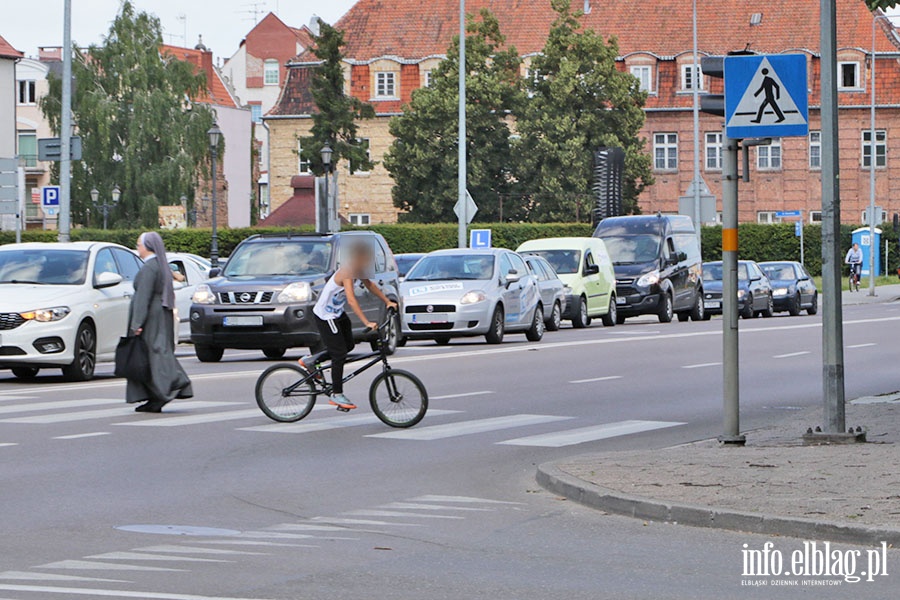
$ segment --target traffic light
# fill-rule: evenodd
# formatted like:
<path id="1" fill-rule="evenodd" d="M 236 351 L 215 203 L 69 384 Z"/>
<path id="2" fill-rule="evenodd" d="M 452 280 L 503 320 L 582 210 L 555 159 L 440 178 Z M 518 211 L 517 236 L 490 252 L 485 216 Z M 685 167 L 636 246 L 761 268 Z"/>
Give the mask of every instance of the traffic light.
<path id="1" fill-rule="evenodd" d="M 720 116 L 725 116 L 725 103 L 724 94 L 704 94 L 700 96 L 700 110 L 705 113 Z M 705 77 L 711 78 L 724 79 L 724 56 L 709 56 L 701 58 L 701 71 Z"/>

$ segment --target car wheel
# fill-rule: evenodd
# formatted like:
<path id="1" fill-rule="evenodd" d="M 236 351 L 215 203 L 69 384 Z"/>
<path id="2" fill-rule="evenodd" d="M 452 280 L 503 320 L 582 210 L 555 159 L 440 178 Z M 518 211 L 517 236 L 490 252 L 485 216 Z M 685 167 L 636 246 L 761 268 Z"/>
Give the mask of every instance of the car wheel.
<path id="1" fill-rule="evenodd" d="M 558 331 L 561 326 L 562 315 L 560 305 L 557 301 L 554 305 L 550 318 L 546 322 L 546 329 L 549 331 Z"/>
<path id="2" fill-rule="evenodd" d="M 96 335 L 93 326 L 87 322 L 82 322 L 77 331 L 74 346 L 74 359 L 72 363 L 62 369 L 64 378 L 70 381 L 87 381 L 93 378 L 96 362 Z"/>
<path id="3" fill-rule="evenodd" d="M 813 297 L 812 302 L 810 306 L 807 310 L 808 315 L 812 316 L 817 314 L 818 310 L 818 297 L 816 292 Z"/>
<path id="4" fill-rule="evenodd" d="M 36 367 L 15 367 L 11 369 L 14 376 L 19 379 L 26 380 L 31 380 L 35 378 L 39 373 L 40 369 Z"/>
<path id="5" fill-rule="evenodd" d="M 399 315 L 395 315 L 392 319 L 391 325 L 386 332 L 386 338 L 385 338 L 387 354 L 392 356 L 395 352 L 400 344 L 401 330 Z M 379 348 L 377 339 L 373 339 L 370 343 L 370 346 L 373 352 L 377 352 Z"/>
<path id="6" fill-rule="evenodd" d="M 502 306 L 497 306 L 492 316 L 489 330 L 485 336 L 486 340 L 489 344 L 498 344 L 502 343 L 504 337 L 505 331 L 504 312 Z"/>
<path id="7" fill-rule="evenodd" d="M 774 313 L 774 302 L 772 294 L 770 293 L 767 299 L 767 307 L 760 313 L 763 318 L 769 318 L 773 317 Z"/>
<path id="8" fill-rule="evenodd" d="M 617 313 L 616 318 L 616 323 L 617 325 L 621 325 L 625 323 L 627 317 L 623 315 Z"/>
<path id="9" fill-rule="evenodd" d="M 677 313 L 677 320 L 680 322 L 686 322 L 690 320 L 690 313 L 684 312 L 681 312 Z"/>
<path id="10" fill-rule="evenodd" d="M 535 310 L 531 327 L 526 332 L 526 339 L 532 342 L 536 342 L 541 340 L 544 334 L 545 328 L 543 316 L 543 310 L 542 305 L 538 304 Z"/>
<path id="11" fill-rule="evenodd" d="M 263 353 L 268 359 L 275 360 L 282 358 L 286 352 L 286 348 L 267 348 L 263 349 Z"/>
<path id="12" fill-rule="evenodd" d="M 790 316 L 799 316 L 801 312 L 801 299 L 799 291 L 794 298 L 793 298 L 789 307 L 789 311 Z"/>
<path id="13" fill-rule="evenodd" d="M 700 321 L 707 320 L 702 291 L 699 291 L 697 295 L 695 304 L 690 314 L 691 320 L 696 321 L 694 322 Z"/>
<path id="14" fill-rule="evenodd" d="M 224 352 L 224 348 L 199 344 L 195 346 L 195 353 L 199 361 L 205 363 L 214 362 L 218 362 L 222 359 Z"/>
<path id="15" fill-rule="evenodd" d="M 753 307 L 754 300 L 752 295 L 749 295 L 745 303 L 744 308 L 740 311 L 740 316 L 745 319 L 750 319 L 754 317 L 755 313 Z"/>
<path id="16" fill-rule="evenodd" d="M 434 339 L 434 340 L 437 345 L 444 346 L 449 344 L 451 339 L 449 336 L 439 336 Z"/>
<path id="17" fill-rule="evenodd" d="M 618 322 L 618 315 L 616 299 L 614 294 L 611 294 L 610 301 L 607 314 L 602 317 L 602 322 L 604 326 L 609 327 L 616 325 Z"/>
<path id="18" fill-rule="evenodd" d="M 674 315 L 673 312 L 673 301 L 671 295 L 665 291 L 662 295 L 662 302 L 658 311 L 658 318 L 661 323 L 668 323 L 672 321 Z"/>
<path id="19" fill-rule="evenodd" d="M 586 301 L 584 297 L 579 296 L 576 302 L 573 312 L 572 324 L 574 328 L 579 329 L 588 327 L 590 323 Z"/>
<path id="20" fill-rule="evenodd" d="M 397 345 L 399 347 L 405 347 L 407 344 L 408 340 L 405 336 L 401 336 L 398 340 Z"/>

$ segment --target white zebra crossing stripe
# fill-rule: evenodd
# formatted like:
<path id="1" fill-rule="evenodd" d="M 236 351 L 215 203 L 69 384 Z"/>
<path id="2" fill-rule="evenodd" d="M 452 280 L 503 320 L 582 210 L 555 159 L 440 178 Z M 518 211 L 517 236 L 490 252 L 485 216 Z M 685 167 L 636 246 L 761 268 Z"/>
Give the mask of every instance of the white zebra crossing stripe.
<path id="1" fill-rule="evenodd" d="M 396 511 L 360 509 L 344 513 L 350 516 L 374 517 L 401 518 L 411 517 L 429 519 L 438 519 L 461 520 L 466 517 L 451 515 L 439 515 L 423 513 L 402 512 Z"/>
<path id="2" fill-rule="evenodd" d="M 192 554 L 215 555 L 265 555 L 265 553 L 236 550 L 173 545 L 160 545 L 138 548 L 134 551 L 157 553 Z"/>
<path id="3" fill-rule="evenodd" d="M 233 562 L 228 560 L 220 559 L 177 556 L 154 554 L 139 552 L 111 552 L 102 554 L 89 556 L 84 558 L 99 560 L 121 560 L 130 561 L 134 560 L 159 561 L 198 562 Z"/>
<path id="4" fill-rule="evenodd" d="M 498 442 L 498 445 L 531 446 L 555 448 L 627 435 L 659 429 L 673 427 L 686 424 L 682 422 L 648 421 L 630 420 L 620 422 L 579 428 L 553 433 L 525 437 Z"/>
<path id="5" fill-rule="evenodd" d="M 572 417 L 526 414 L 518 414 L 504 417 L 498 417 L 452 423 L 369 435 L 365 437 L 409 440 L 428 441 L 487 432 L 572 419 Z"/>
<path id="6" fill-rule="evenodd" d="M 459 393 L 437 396 L 430 397 L 430 400 L 434 401 L 437 400 L 442 400 L 462 398 L 484 395 L 492 394 L 495 392 L 486 390 L 484 391 L 479 391 L 463 393 Z"/>
<path id="7" fill-rule="evenodd" d="M 19 443 L 14 443 L 9 442 L 5 443 L 0 443 L 0 447 L 8 447 L 17 446 L 18 444 Z"/>
<path id="8" fill-rule="evenodd" d="M 103 571 L 107 570 L 158 571 L 179 572 L 185 570 L 179 569 L 157 567 L 98 562 L 94 561 L 70 560 L 61 561 L 42 565 L 37 568 L 56 570 L 88 570 Z"/>
<path id="9" fill-rule="evenodd" d="M 464 496 L 440 495 L 423 495 L 410 499 L 414 502 L 435 502 L 454 503 L 473 504 L 477 503 L 507 505 L 520 505 L 523 503 Z"/>
<path id="10" fill-rule="evenodd" d="M 0 414 L 5 414 L 29 412 L 36 412 L 50 410 L 63 410 L 75 408 L 80 408 L 92 406 L 111 405 L 123 405 L 123 399 L 107 398 L 93 398 L 89 399 L 70 400 L 43 402 L 36 402 L 20 404 L 6 405 L 0 405 Z"/>
<path id="11" fill-rule="evenodd" d="M 394 502 L 380 506 L 381 508 L 392 509 L 418 510 L 435 511 L 443 510 L 464 511 L 491 512 L 495 510 L 494 508 L 472 507 L 465 507 L 444 505 L 401 502 Z"/>
<path id="12" fill-rule="evenodd" d="M 120 583 L 129 583 L 124 580 L 101 578 L 86 577 L 73 575 L 66 575 L 49 573 L 12 571 L 0 572 L 0 580 L 39 581 L 62 581 L 85 582 Z"/>
<path id="13" fill-rule="evenodd" d="M 93 432 L 91 433 L 87 433 L 59 436 L 52 438 L 58 440 L 69 440 L 86 438 L 106 436 L 111 434 L 108 432 Z"/>
<path id="14" fill-rule="evenodd" d="M 379 419 L 375 415 L 368 413 L 356 415 L 328 418 L 292 423 L 274 424 L 259 426 L 240 428 L 241 431 L 248 431 L 301 434 L 350 427 L 380 423 Z M 427 411 L 426 418 L 454 414 L 461 412 L 456 410 L 442 410 L 435 409 Z"/>
<path id="15" fill-rule="evenodd" d="M 264 416 L 258 408 L 188 415 L 179 415 L 168 417 L 164 416 L 156 419 L 150 420 L 131 421 L 116 423 L 113 425 L 147 427 L 172 427 L 177 426 L 192 425 L 243 419 Z"/>
<path id="16" fill-rule="evenodd" d="M 130 408 L 124 405 L 124 401 L 120 400 L 121 407 L 109 409 L 40 415 L 2 419 L 0 423 L 33 424 L 53 424 L 95 419 L 125 416 Z M 181 401 L 175 403 L 171 410 L 188 410 L 202 408 L 212 408 L 231 405 L 234 403 L 228 402 L 198 401 Z M 142 415 L 138 418 L 148 418 Z"/>
<path id="17" fill-rule="evenodd" d="M 48 594 L 61 594 L 100 597 L 127 598 L 135 598 L 143 600 L 254 600 L 256 599 L 186 594 L 120 590 L 79 588 L 5 584 L 0 584 L 0 590 L 9 591 L 34 592 Z"/>

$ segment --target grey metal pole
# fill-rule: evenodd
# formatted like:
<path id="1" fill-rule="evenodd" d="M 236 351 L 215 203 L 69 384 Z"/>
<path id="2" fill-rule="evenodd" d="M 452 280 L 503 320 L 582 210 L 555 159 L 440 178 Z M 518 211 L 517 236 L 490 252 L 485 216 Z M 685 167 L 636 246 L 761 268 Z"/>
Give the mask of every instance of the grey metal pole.
<path id="1" fill-rule="evenodd" d="M 57 226 L 59 242 L 70 242 L 71 213 L 71 131 L 72 127 L 71 104 L 72 54 L 71 29 L 71 0 L 64 0 L 63 61 L 60 136 L 61 148 L 60 171 L 60 188 L 59 211 Z"/>
<path id="2" fill-rule="evenodd" d="M 17 204 L 16 227 L 16 244 L 21 243 L 22 231 L 25 226 L 25 169 L 21 166 L 17 166 Z"/>
<path id="3" fill-rule="evenodd" d="M 212 160 L 212 230 L 210 258 L 211 266 L 216 269 L 219 266 L 217 226 L 217 192 L 216 188 L 217 184 L 217 147 L 213 146 L 211 150 Z"/>
<path id="4" fill-rule="evenodd" d="M 805 223 L 803 213 L 803 209 L 800 212 L 800 259 L 801 265 L 805 266 L 805 246 L 804 237 Z"/>
<path id="5" fill-rule="evenodd" d="M 699 123 L 699 84 L 701 80 L 698 51 L 698 33 L 697 0 L 693 0 L 692 4 L 693 48 L 692 83 L 693 119 L 693 135 L 694 139 L 693 148 L 693 165 L 694 219 L 698 240 L 702 240 L 701 221 L 701 189 L 700 156 L 701 149 Z"/>
<path id="6" fill-rule="evenodd" d="M 723 331 L 724 431 L 719 440 L 724 445 L 743 445 L 746 437 L 740 434 L 739 388 L 739 336 L 737 292 L 738 288 L 738 179 L 739 141 L 728 137 L 723 128 L 723 173 L 722 188 L 723 210 L 722 249 L 723 301 Z"/>
<path id="7" fill-rule="evenodd" d="M 841 221 L 839 175 L 839 141 L 837 79 L 836 0 L 820 0 L 821 92 L 822 148 L 822 247 L 823 351 L 824 431 L 828 433 L 841 433 L 845 431 L 845 395 L 842 316 L 840 225 Z"/>
<path id="8" fill-rule="evenodd" d="M 466 35 L 465 10 L 465 0 L 460 0 L 459 80 L 458 121 L 458 198 L 459 205 L 458 226 L 458 248 L 467 248 L 467 226 L 468 222 L 467 207 L 467 174 L 466 139 L 467 135 L 466 124 Z"/>
<path id="9" fill-rule="evenodd" d="M 869 185 L 870 190 L 869 209 L 869 285 L 868 296 L 875 296 L 875 258 L 875 254 L 879 249 L 875 242 L 876 167 L 876 87 L 875 83 L 876 67 L 875 61 L 876 41 L 876 26 L 881 16 L 875 16 L 872 21 L 872 43 L 870 87 L 871 91 L 870 116 L 870 162 Z"/>

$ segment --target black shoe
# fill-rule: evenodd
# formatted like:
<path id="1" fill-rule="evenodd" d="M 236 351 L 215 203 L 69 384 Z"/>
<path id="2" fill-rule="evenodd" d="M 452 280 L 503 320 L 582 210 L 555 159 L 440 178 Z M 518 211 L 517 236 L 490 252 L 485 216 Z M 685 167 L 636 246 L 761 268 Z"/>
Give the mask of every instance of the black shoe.
<path id="1" fill-rule="evenodd" d="M 161 413 L 163 406 L 167 403 L 163 402 L 154 401 L 150 401 L 136 408 L 136 412 Z"/>
<path id="2" fill-rule="evenodd" d="M 146 402 L 146 403 L 140 405 L 135 408 L 135 412 L 150 412 L 150 407 L 151 403 L 150 402 Z"/>

